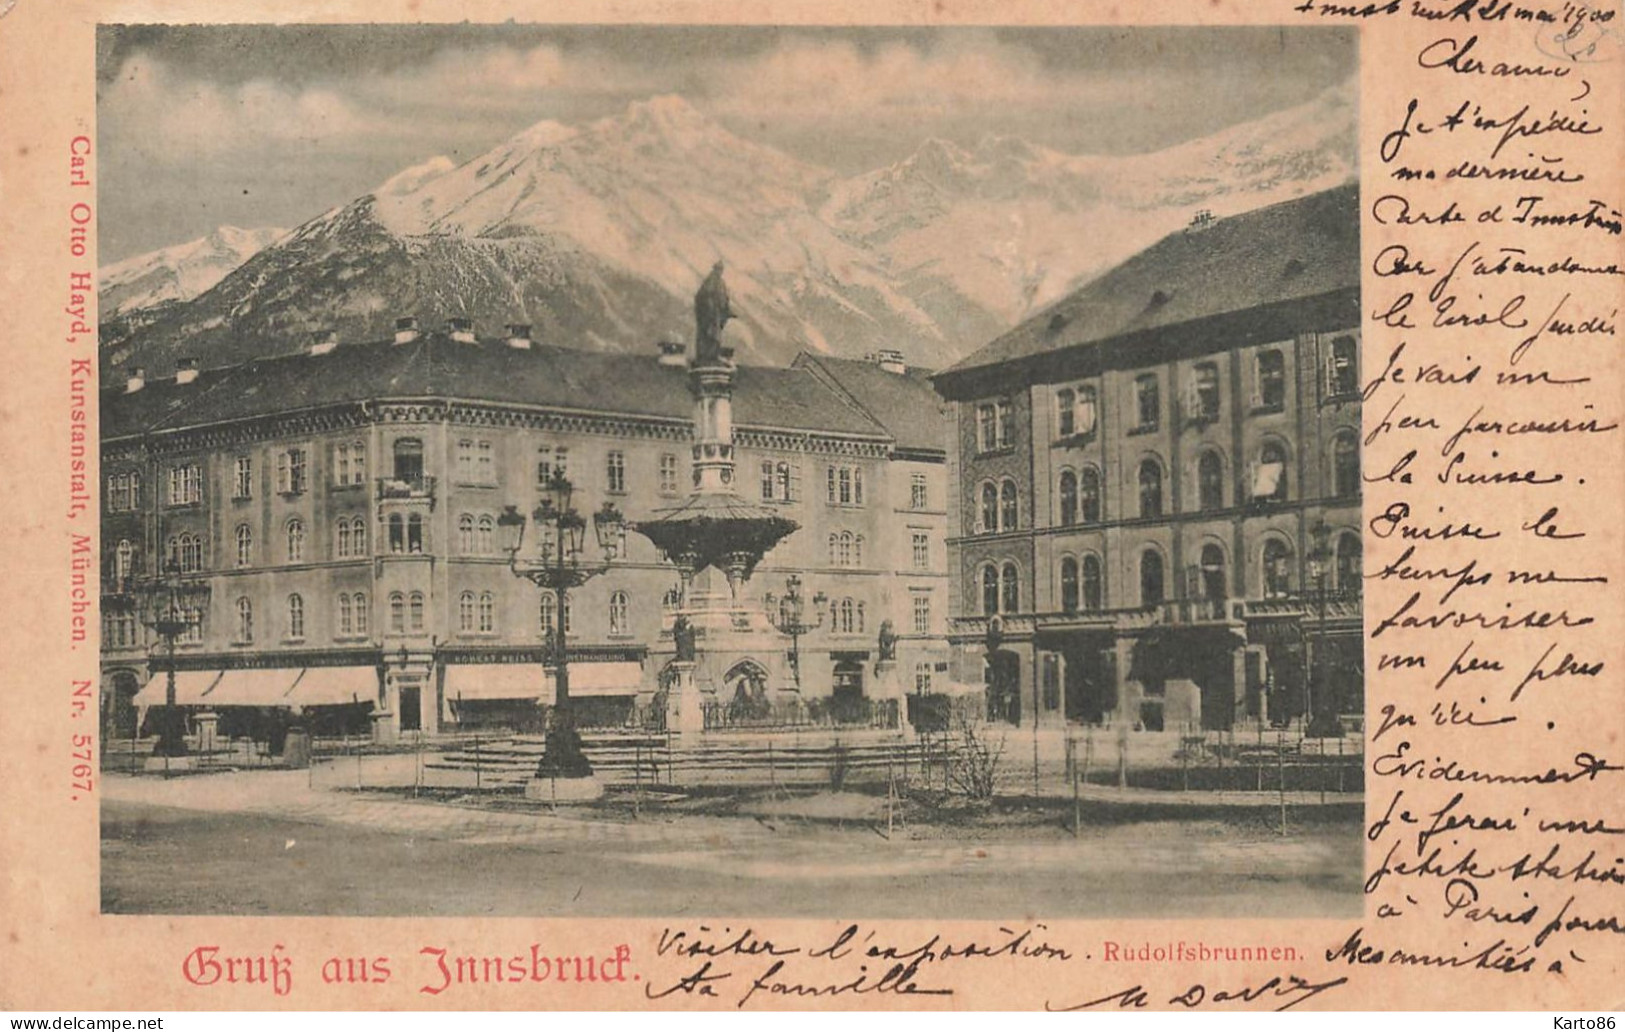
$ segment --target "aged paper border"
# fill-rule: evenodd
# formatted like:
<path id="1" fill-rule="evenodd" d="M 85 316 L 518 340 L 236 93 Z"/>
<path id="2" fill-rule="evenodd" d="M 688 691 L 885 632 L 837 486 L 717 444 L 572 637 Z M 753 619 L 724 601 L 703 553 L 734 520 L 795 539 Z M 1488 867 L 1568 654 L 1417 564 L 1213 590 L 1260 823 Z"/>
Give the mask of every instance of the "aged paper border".
<path id="1" fill-rule="evenodd" d="M 95 257 L 72 258 L 67 249 L 72 200 L 66 185 L 69 140 L 95 131 L 94 29 L 97 22 L 210 21 L 408 22 L 422 20 L 836 24 L 1007 24 L 1110 23 L 1121 19 L 1168 24 L 1314 24 L 1291 3 L 1200 0 L 1130 9 L 1106 2 L 793 3 L 751 0 L 711 3 L 559 2 L 540 6 L 475 1 L 437 12 L 414 0 L 376 0 L 364 5 L 329 2 L 215 4 L 20 0 L 0 20 L 0 237 L 7 242 L 0 299 L 9 344 L 0 418 L 11 508 L 4 540 L 7 709 L 0 749 L 0 972 L 0 1007 L 219 1009 L 641 1008 L 651 1006 L 636 985 L 490 986 L 430 999 L 401 978 L 386 986 L 324 986 L 308 957 L 414 954 L 422 944 L 513 953 L 538 940 L 561 953 L 608 953 L 627 943 L 644 977 L 683 974 L 654 953 L 663 920 L 196 918 L 100 915 L 96 801 L 68 799 L 70 684 L 75 677 L 98 680 L 94 644 L 67 649 L 67 528 L 63 516 L 68 411 L 63 307 L 69 270 L 96 267 Z M 1591 940 L 1592 955 L 1560 977 L 1513 978 L 1491 973 L 1440 974 L 1430 969 L 1337 967 L 1316 959 L 1345 940 L 1361 921 L 1047 921 L 1049 938 L 1097 954 L 1101 939 L 1232 941 L 1260 931 L 1312 959 L 1296 973 L 1313 980 L 1349 975 L 1349 984 L 1306 1009 L 1619 1007 L 1623 951 L 1604 935 Z M 1012 962 L 955 969 L 953 998 L 916 998 L 916 1007 L 1021 1009 L 1075 1003 L 1141 983 L 1154 988 L 1152 1007 L 1194 981 L 1239 988 L 1291 973 L 1270 965 L 1165 971 L 1072 963 L 1061 975 Z M 1378 180 L 1374 158 L 1405 96 L 1442 88 L 1413 61 L 1420 45 L 1439 35 L 1523 33 L 1531 38 L 1528 60 L 1538 60 L 1533 27 L 1473 24 L 1442 29 L 1402 16 L 1339 19 L 1360 26 L 1362 187 L 1368 198 Z M 203 942 L 259 953 L 279 945 L 301 965 L 296 993 L 281 999 L 258 987 L 192 987 L 179 978 L 180 957 Z M 1575 749 L 1620 751 L 1622 723 L 1617 682 L 1568 690 L 1563 728 Z M 1589 489 L 1572 504 L 1610 507 L 1625 495 L 1618 435 L 1595 445 Z M 1618 592 L 1587 639 L 1612 671 L 1624 668 Z M 964 940 L 987 932 L 989 922 L 877 922 L 898 942 L 937 931 Z M 825 942 L 844 922 L 773 919 L 751 923 L 784 941 Z M 1597 195 L 1620 201 L 1621 129 L 1614 123 L 1598 147 L 1612 148 L 1613 164 L 1592 160 Z M 1606 519 L 1596 521 L 1588 561 L 1617 575 L 1621 570 L 1621 531 Z M 1592 66 L 1598 109 L 1619 108 L 1622 63 Z M 1599 349 L 1591 373 L 1620 398 L 1618 351 Z M 907 998 L 867 996 L 822 1001 L 829 1008 L 909 1007 Z M 1389 689 L 1368 653 L 1368 710 L 1375 715 Z M 1473 83 L 1475 99 L 1510 99 L 1522 83 Z M 1372 585 L 1366 620 L 1399 598 L 1397 587 Z M 1517 741 L 1500 738 L 1484 749 L 1502 762 L 1519 754 Z M 1367 373 L 1380 366 L 1378 333 L 1366 333 L 1364 363 Z M 1365 297 L 1376 295 L 1368 223 Z M 666 999 L 658 1004 L 730 1008 L 733 1002 Z M 1437 925 L 1429 932 L 1439 949 L 1451 948 L 1451 930 Z M 1045 920 L 1041 913 L 1009 915 L 1011 920 Z M 1366 406 L 1368 431 L 1382 407 Z"/>

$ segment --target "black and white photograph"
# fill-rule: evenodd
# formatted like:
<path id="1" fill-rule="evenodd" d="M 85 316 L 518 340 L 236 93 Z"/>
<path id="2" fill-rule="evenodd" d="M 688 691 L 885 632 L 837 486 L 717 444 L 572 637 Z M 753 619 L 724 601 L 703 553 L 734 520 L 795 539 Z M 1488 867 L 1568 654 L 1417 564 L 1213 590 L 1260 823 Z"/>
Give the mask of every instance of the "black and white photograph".
<path id="1" fill-rule="evenodd" d="M 101 908 L 105 914 L 941 918 L 1311 918 L 1360 916 L 1366 731 L 1362 587 L 1358 33 L 1348 26 L 939 28 L 506 24 L 498 25 L 114 25 L 97 28 L 96 126 L 99 170 Z"/>

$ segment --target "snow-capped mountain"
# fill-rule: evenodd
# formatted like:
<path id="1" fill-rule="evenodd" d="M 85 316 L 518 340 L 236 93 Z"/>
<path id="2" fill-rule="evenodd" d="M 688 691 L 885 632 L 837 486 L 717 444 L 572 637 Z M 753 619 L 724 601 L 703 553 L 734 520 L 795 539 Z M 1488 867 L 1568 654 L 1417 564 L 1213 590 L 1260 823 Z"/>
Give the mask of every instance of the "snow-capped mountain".
<path id="1" fill-rule="evenodd" d="M 967 353 L 1026 314 L 1189 221 L 1198 207 L 1222 216 L 1345 182 L 1353 176 L 1354 119 L 1347 91 L 1331 91 L 1309 103 L 1154 155 L 1079 158 L 1009 138 L 991 137 L 970 148 L 934 139 L 897 164 L 848 179 L 733 134 L 676 96 L 639 101 L 617 116 L 578 126 L 542 121 L 459 167 L 441 157 L 399 172 L 371 193 L 300 226 L 193 300 L 153 311 L 148 322 L 103 336 L 111 362 L 139 361 L 158 371 L 183 354 L 214 364 L 298 347 L 311 329 L 335 328 L 343 340 L 384 337 L 397 315 L 412 314 L 430 324 L 459 315 L 494 333 L 504 322 L 531 323 L 539 339 L 576 346 L 641 351 L 660 338 L 692 337 L 691 298 L 713 261 L 724 260 L 737 320 L 728 331 L 747 361 L 783 362 L 805 348 L 857 356 L 880 347 L 900 347 L 915 364 L 943 365 Z"/>
<path id="2" fill-rule="evenodd" d="M 100 269 L 101 313 L 104 319 L 131 310 L 150 307 L 164 302 L 188 301 L 209 289 L 255 254 L 286 233 L 286 229 L 244 229 L 232 226 L 222 226 L 202 238 L 128 258 Z"/>

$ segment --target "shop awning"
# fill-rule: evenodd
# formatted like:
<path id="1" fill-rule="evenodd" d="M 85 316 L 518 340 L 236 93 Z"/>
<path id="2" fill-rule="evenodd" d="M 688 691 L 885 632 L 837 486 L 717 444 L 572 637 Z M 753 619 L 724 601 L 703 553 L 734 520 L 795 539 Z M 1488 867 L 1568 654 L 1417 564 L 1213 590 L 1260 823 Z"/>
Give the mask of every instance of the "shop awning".
<path id="1" fill-rule="evenodd" d="M 272 669 L 228 669 L 200 701 L 204 706 L 261 706 L 266 707 L 291 705 L 288 697 L 303 670 L 293 668 L 276 668 Z"/>
<path id="2" fill-rule="evenodd" d="M 370 666 L 307 667 L 296 682 L 286 700 L 288 704 L 301 706 L 342 705 L 374 702 L 378 695 L 378 668 Z"/>
<path id="3" fill-rule="evenodd" d="M 460 700 L 539 699 L 545 702 L 551 702 L 551 679 L 544 674 L 544 669 L 541 664 L 523 663 L 519 664 L 448 664 L 445 669 L 444 694 L 446 703 L 451 704 Z"/>
<path id="4" fill-rule="evenodd" d="M 215 670 L 199 671 L 176 671 L 176 705 L 202 705 L 204 694 L 210 690 L 222 676 L 221 671 Z M 155 674 L 133 698 L 132 702 L 138 708 L 164 705 L 166 701 L 167 683 L 167 672 L 160 672 Z"/>
<path id="5" fill-rule="evenodd" d="M 642 683 L 642 664 L 635 662 L 572 662 L 568 668 L 570 697 L 607 697 L 633 695 L 637 693 Z M 544 701 L 551 702 L 554 697 L 553 675 L 549 670 Z"/>

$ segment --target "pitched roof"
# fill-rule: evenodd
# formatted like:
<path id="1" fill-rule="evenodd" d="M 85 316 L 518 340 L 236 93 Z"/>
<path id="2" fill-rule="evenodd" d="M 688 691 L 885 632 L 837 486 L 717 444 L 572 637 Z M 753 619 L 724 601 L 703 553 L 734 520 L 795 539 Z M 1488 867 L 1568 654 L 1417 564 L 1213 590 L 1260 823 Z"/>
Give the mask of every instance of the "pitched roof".
<path id="1" fill-rule="evenodd" d="M 173 378 L 151 381 L 134 394 L 108 388 L 101 393 L 102 439 L 228 422 L 367 400 L 450 399 L 613 415 L 689 421 L 693 406 L 684 368 L 661 365 L 655 356 L 584 351 L 542 344 L 519 350 L 499 340 L 459 343 L 440 333 L 425 333 L 410 343 L 377 342 L 343 345 L 324 355 L 301 353 L 250 360 L 240 365 L 202 371 L 193 383 L 180 385 Z M 883 439 L 893 437 L 884 424 L 853 404 L 808 369 L 740 365 L 735 376 L 734 419 L 736 426 Z M 931 403 L 935 397 L 927 385 L 915 379 L 909 387 Z"/>
<path id="2" fill-rule="evenodd" d="M 803 352 L 796 360 L 795 366 L 814 368 L 822 372 L 864 413 L 886 429 L 900 448 L 913 451 L 946 451 L 945 406 L 930 384 L 930 371 L 910 368 L 900 373 L 888 371 L 873 361 L 840 358 Z"/>
<path id="3" fill-rule="evenodd" d="M 938 383 L 962 373 L 1015 362 L 1054 351 L 1092 345 L 1255 308 L 1357 289 L 1360 283 L 1358 186 L 1351 184 L 1224 219 L 1202 230 L 1173 233 L 1027 320 L 938 375 Z"/>

